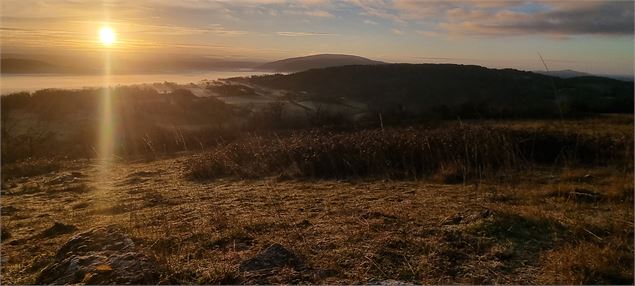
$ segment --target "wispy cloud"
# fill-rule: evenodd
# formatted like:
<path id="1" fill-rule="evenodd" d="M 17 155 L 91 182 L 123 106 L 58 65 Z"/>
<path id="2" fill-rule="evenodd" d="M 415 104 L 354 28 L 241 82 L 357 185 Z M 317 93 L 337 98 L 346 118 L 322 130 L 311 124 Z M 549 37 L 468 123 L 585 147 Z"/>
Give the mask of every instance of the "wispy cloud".
<path id="1" fill-rule="evenodd" d="M 308 11 L 304 13 L 309 16 L 317 17 L 330 18 L 335 16 L 329 12 L 322 10 L 316 10 L 312 11 Z"/>
<path id="2" fill-rule="evenodd" d="M 166 36 L 177 36 L 194 35 L 209 34 L 227 36 L 235 36 L 248 34 L 248 32 L 243 30 L 237 30 L 229 29 L 220 24 L 208 24 L 196 26 L 163 25 L 155 24 L 149 24 L 134 22 L 112 21 L 108 22 L 96 21 L 68 21 L 72 23 L 94 26 L 106 25 L 111 26 L 127 34 L 161 35 Z"/>
<path id="3" fill-rule="evenodd" d="M 397 29 L 391 29 L 391 32 L 394 34 L 399 35 L 403 35 L 405 34 L 404 31 Z"/>
<path id="4" fill-rule="evenodd" d="M 364 24 L 373 25 L 377 25 L 378 23 L 374 21 L 367 19 L 366 18 L 363 22 Z"/>
<path id="5" fill-rule="evenodd" d="M 277 32 L 276 34 L 280 36 L 291 37 L 295 37 L 314 36 L 337 36 L 338 34 L 329 33 L 309 32 Z"/>

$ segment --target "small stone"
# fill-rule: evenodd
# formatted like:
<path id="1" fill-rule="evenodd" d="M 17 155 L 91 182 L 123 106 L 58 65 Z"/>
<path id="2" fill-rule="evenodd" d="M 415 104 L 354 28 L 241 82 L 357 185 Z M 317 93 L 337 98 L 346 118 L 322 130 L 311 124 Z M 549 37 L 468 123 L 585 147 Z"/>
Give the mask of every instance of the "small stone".
<path id="1" fill-rule="evenodd" d="M 253 257 L 242 262 L 239 267 L 241 271 L 255 271 L 274 268 L 278 268 L 286 266 L 290 266 L 294 268 L 301 268 L 302 264 L 300 259 L 292 252 L 288 250 L 278 243 L 275 243 L 260 253 Z"/>

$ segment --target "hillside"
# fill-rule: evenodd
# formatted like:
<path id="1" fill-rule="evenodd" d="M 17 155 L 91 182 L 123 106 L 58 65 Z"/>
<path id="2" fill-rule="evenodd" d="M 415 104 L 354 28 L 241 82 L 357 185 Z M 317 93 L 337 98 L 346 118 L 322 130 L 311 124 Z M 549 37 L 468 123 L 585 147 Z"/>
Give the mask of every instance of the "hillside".
<path id="1" fill-rule="evenodd" d="M 564 113 L 613 112 L 633 112 L 633 87 L 631 83 L 601 77 L 583 77 L 568 79 L 562 79 L 529 72 L 507 69 L 492 69 L 471 65 L 439 64 L 384 64 L 386 65 L 332 67 L 324 69 L 315 69 L 288 75 L 272 75 L 252 77 L 247 80 L 251 83 L 269 88 L 281 89 L 325 99 L 337 99 L 344 98 L 364 102 L 371 112 L 395 113 L 402 117 L 406 115 L 436 115 L 444 117 L 463 116 L 479 117 L 518 116 L 556 116 Z"/>
<path id="2" fill-rule="evenodd" d="M 359 56 L 336 54 L 321 54 L 309 56 L 290 58 L 276 61 L 264 64 L 258 67 L 258 69 L 282 72 L 293 72 L 319 68 L 350 65 L 370 65 L 383 64 L 383 62 L 373 60 Z"/>

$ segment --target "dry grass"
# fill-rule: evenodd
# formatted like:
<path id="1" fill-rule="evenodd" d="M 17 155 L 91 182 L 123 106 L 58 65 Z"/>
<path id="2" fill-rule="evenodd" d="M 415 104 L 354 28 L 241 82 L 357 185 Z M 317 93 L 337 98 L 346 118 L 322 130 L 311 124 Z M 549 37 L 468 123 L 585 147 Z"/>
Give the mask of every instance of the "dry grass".
<path id="1" fill-rule="evenodd" d="M 141 249 L 158 260 L 163 270 L 161 282 L 176 284 L 237 284 L 241 283 L 292 284 L 308 283 L 331 284 L 363 284 L 387 280 L 427 284 L 469 283 L 474 284 L 633 284 L 633 180 L 632 161 L 621 159 L 605 164 L 577 159 L 554 165 L 535 163 L 520 166 L 530 167 L 483 177 L 479 180 L 465 180 L 456 162 L 466 158 L 458 153 L 459 160 L 439 160 L 426 172 L 417 173 L 417 180 L 398 180 L 410 167 L 391 166 L 402 175 L 385 174 L 386 169 L 362 174 L 378 176 L 328 176 L 329 163 L 320 169 L 325 175 L 289 177 L 282 181 L 278 170 L 267 172 L 266 165 L 252 174 L 257 178 L 242 179 L 230 176 L 205 181 L 191 180 L 191 161 L 210 159 L 193 155 L 141 163 L 120 162 L 104 177 L 92 161 L 66 162 L 54 171 L 7 177 L 3 183 L 2 210 L 2 284 L 31 284 L 39 271 L 48 264 L 59 247 L 75 233 L 99 226 L 114 224 L 120 225 Z M 346 158 L 361 158 L 356 164 L 371 164 L 371 156 L 351 155 L 361 145 L 392 160 L 409 143 L 402 138 L 420 138 L 417 132 L 399 135 L 400 129 L 386 130 L 379 140 L 370 140 L 377 132 L 361 131 L 352 135 L 337 134 L 329 140 L 316 142 L 315 149 L 329 162 L 330 143 L 335 145 Z M 267 271 L 242 271 L 238 265 L 275 243 L 281 244 L 301 259 L 296 264 Z M 289 149 L 272 149 L 276 153 L 256 155 L 259 161 L 306 150 L 310 135 L 282 138 L 278 142 L 297 140 L 297 152 L 288 154 Z M 262 144 L 250 145 L 231 154 L 247 155 L 257 145 L 263 153 L 269 146 L 284 145 L 256 137 Z M 77 227 L 76 232 L 51 232 L 56 223 Z M 399 145 L 392 151 L 383 151 L 386 142 Z M 471 148 L 478 154 L 486 154 L 483 146 Z M 364 145 L 349 140 L 368 137 Z M 252 167 L 246 157 L 239 166 Z M 241 146 L 229 144 L 224 151 Z M 420 179 L 425 174 L 434 180 Z M 596 142 L 579 139 L 572 142 Z M 448 147 L 445 152 L 457 151 Z"/>
<path id="2" fill-rule="evenodd" d="M 119 224 L 125 228 L 134 241 L 165 266 L 164 281 L 172 283 L 225 284 L 244 283 L 362 283 L 390 279 L 419 283 L 632 283 L 633 175 L 611 168 L 577 169 L 537 169 L 525 174 L 526 180 L 483 180 L 481 184 L 451 185 L 382 180 L 326 181 L 302 181 L 269 179 L 247 180 L 220 180 L 204 183 L 183 180 L 186 170 L 173 167 L 188 160 L 181 158 L 150 163 L 120 165 L 111 178 L 95 182 L 91 180 L 94 170 L 88 165 L 81 171 L 88 177 L 71 191 L 59 192 L 63 187 L 44 185 L 53 175 L 35 176 L 24 183 L 39 184 L 42 191 L 23 194 L 17 193 L 3 196 L 3 209 L 10 206 L 16 209 L 2 217 L 2 225 L 12 236 L 3 242 L 3 283 L 32 283 L 34 275 L 47 263 L 56 250 L 72 234 L 63 234 L 42 240 L 36 237 L 57 221 L 85 230 L 98 225 Z M 289 267 L 266 273 L 241 272 L 237 265 L 273 243 L 280 243 L 300 257 L 304 268 L 300 271 Z M 598 193 L 602 199 L 591 201 L 563 194 L 577 189 L 585 189 Z M 129 180 L 133 177 L 144 177 L 145 180 Z M 35 253 L 28 257 L 23 253 Z"/>
<path id="3" fill-rule="evenodd" d="M 545 272 L 541 278 L 541 283 L 550 284 L 633 284 L 632 270 L 633 264 L 633 254 L 632 241 L 615 241 L 611 240 L 600 244 L 593 242 L 584 242 L 574 245 L 570 245 L 551 251 L 544 255 L 545 265 Z"/>
<path id="4" fill-rule="evenodd" d="M 190 175 L 195 179 L 203 180 L 229 176 L 243 178 L 279 175 L 283 177 L 314 178 L 361 178 L 374 177 L 402 179 L 422 179 L 433 178 L 441 182 L 465 182 L 475 178 L 492 177 L 503 173 L 507 174 L 536 165 L 556 166 L 577 165 L 615 165 L 632 169 L 633 145 L 632 131 L 610 136 L 598 133 L 589 133 L 583 128 L 559 130 L 548 128 L 532 130 L 521 130 L 516 127 L 493 127 L 480 123 L 466 125 L 458 123 L 429 127 L 390 128 L 385 130 L 367 130 L 343 132 L 320 130 L 293 133 L 287 136 L 252 136 L 214 149 L 190 162 Z"/>

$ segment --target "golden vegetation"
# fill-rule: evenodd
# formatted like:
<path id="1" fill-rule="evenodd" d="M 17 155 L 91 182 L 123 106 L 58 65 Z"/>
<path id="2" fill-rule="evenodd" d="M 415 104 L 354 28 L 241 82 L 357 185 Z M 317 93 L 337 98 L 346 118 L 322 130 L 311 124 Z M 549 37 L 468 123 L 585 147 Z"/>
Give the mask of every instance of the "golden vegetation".
<path id="1" fill-rule="evenodd" d="M 387 128 L 384 132 L 371 130 L 348 133 L 303 132 L 279 137 L 249 137 L 210 151 L 209 155 L 196 154 L 149 162 L 118 162 L 108 178 L 100 178 L 92 161 L 67 161 L 58 164 L 42 161 L 3 166 L 2 237 L 2 284 L 33 283 L 39 272 L 52 261 L 56 250 L 75 233 L 104 225 L 120 225 L 142 251 L 159 261 L 162 283 L 228 284 L 237 283 L 347 283 L 370 283 L 389 280 L 430 284 L 466 283 L 563 284 L 633 284 L 633 203 L 632 138 L 618 131 L 631 132 L 632 121 L 613 126 L 607 133 L 593 133 L 588 130 L 604 130 L 589 122 L 576 129 L 539 131 L 519 127 L 527 123 L 511 122 L 505 126 L 460 126 L 437 128 Z M 299 259 L 264 271 L 251 271 L 243 264 L 277 243 Z M 307 167 L 297 166 L 296 172 L 287 172 L 304 151 L 311 155 Z M 209 170 L 211 161 L 220 157 L 224 160 L 217 173 Z M 203 167 L 203 178 L 216 180 L 192 180 L 192 175 Z M 368 170 L 375 159 L 390 165 Z M 400 162 L 402 158 L 425 156 L 428 160 Z M 426 139 L 432 148 L 419 148 Z M 536 140 L 523 143 L 528 134 Z M 230 164 L 245 166 L 241 172 Z M 403 156 L 397 150 L 416 153 Z"/>
<path id="2" fill-rule="evenodd" d="M 458 182 L 511 173 L 535 166 L 559 166 L 584 164 L 601 166 L 610 165 L 632 167 L 633 147 L 632 129 L 608 135 L 601 133 L 590 133 L 584 129 L 522 129 L 515 127 L 495 127 L 477 122 L 465 123 L 446 123 L 430 127 L 398 127 L 378 130 L 340 131 L 314 130 L 294 133 L 288 136 L 251 136 L 214 149 L 207 154 L 192 160 L 190 170 L 191 176 L 196 179 L 210 179 L 227 176 L 240 177 L 252 177 L 272 175 L 280 175 L 284 177 L 335 178 L 364 177 L 378 177 L 408 179 L 423 179 L 432 177 L 449 182 Z"/>

